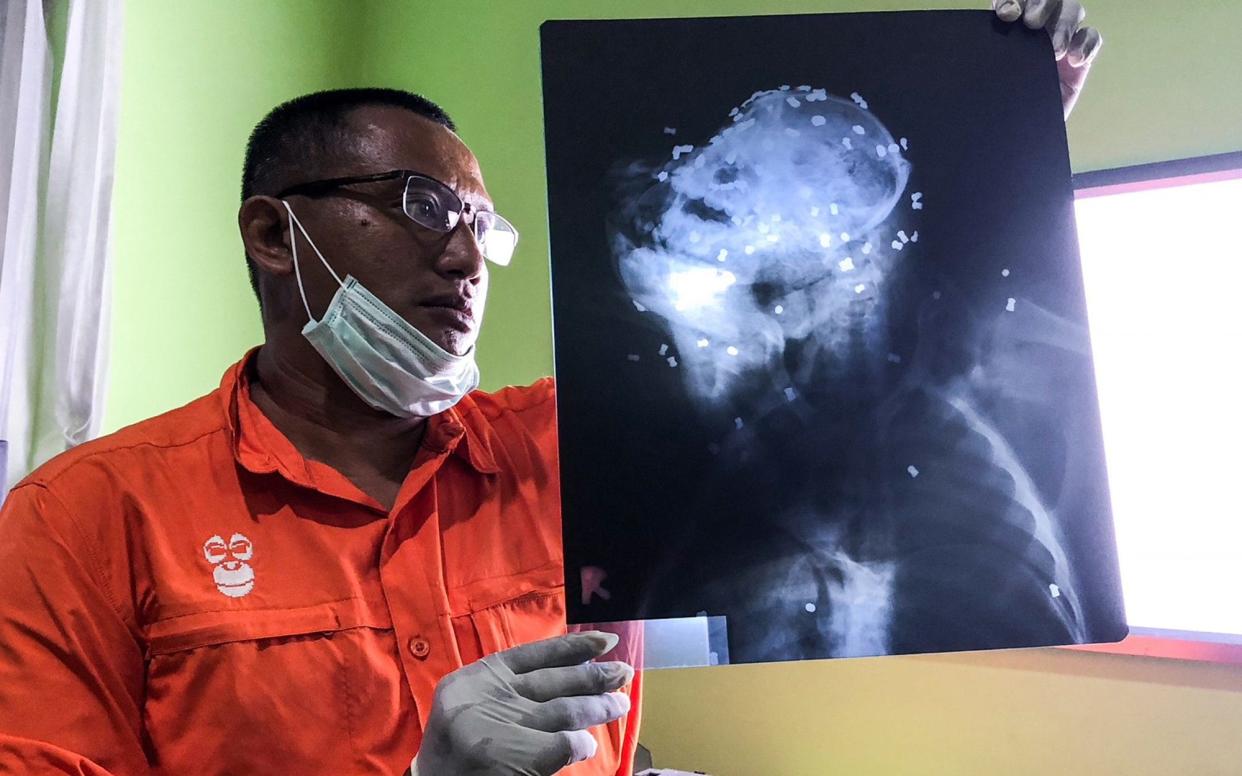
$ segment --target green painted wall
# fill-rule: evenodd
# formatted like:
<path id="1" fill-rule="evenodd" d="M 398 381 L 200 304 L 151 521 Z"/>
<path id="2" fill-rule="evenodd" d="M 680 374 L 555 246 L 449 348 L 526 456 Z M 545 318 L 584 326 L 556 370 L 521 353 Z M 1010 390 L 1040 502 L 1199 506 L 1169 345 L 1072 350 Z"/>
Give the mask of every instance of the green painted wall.
<path id="1" fill-rule="evenodd" d="M 182 0 L 129 0 L 116 195 L 112 380 L 105 421 L 111 429 L 184 402 L 214 387 L 222 371 L 261 336 L 234 220 L 244 139 L 254 122 L 277 101 L 306 91 L 354 84 L 399 86 L 422 92 L 448 108 L 480 158 L 497 205 L 519 225 L 524 239 L 513 267 L 496 270 L 480 355 L 486 387 L 531 380 L 552 370 L 537 26 L 545 19 L 986 6 L 986 2 L 864 2 L 860 0 L 627 0 L 479 0 L 471 4 L 385 0 Z M 1237 730 L 1242 726 L 1242 669 L 1052 650 L 1001 653 L 747 666 L 648 673 L 644 739 L 665 766 L 706 770 L 718 776 L 856 774 L 1242 774 Z M 1104 31 L 1107 47 L 1069 129 L 1074 168 L 1082 170 L 1242 149 L 1242 45 L 1242 3 L 1219 0 L 1087 0 L 1092 21 Z"/>
<path id="2" fill-rule="evenodd" d="M 248 283 L 236 222 L 244 144 L 253 125 L 276 103 L 311 90 L 353 85 L 362 34 L 357 6 L 337 0 L 196 0 L 190 1 L 128 0 L 125 10 L 125 35 L 113 229 L 114 280 L 109 394 L 104 416 L 107 431 L 185 403 L 215 387 L 226 368 L 263 337 L 256 304 Z"/>

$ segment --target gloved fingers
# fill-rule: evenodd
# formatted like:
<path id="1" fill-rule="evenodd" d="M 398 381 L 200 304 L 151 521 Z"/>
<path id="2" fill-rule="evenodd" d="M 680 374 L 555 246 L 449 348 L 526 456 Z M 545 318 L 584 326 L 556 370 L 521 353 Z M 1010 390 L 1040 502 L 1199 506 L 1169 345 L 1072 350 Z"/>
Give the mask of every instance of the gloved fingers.
<path id="1" fill-rule="evenodd" d="M 1014 22 L 1023 15 L 1026 0 L 992 0 L 992 6 L 999 19 L 1004 22 L 1009 23 Z"/>
<path id="2" fill-rule="evenodd" d="M 1027 0 L 1023 16 L 1024 22 L 1029 29 L 1038 29 L 1046 27 L 1050 19 L 1055 17 L 1061 6 L 1061 0 Z"/>
<path id="3" fill-rule="evenodd" d="M 1079 0 L 1062 0 L 1060 7 L 1057 12 L 1051 15 L 1046 25 L 1053 44 L 1055 56 L 1059 61 L 1066 55 L 1072 38 L 1086 17 L 1086 12 Z"/>
<path id="4" fill-rule="evenodd" d="M 584 730 L 611 722 L 627 714 L 631 707 L 631 701 L 625 693 L 614 692 L 597 695 L 559 698 L 538 705 L 529 711 L 524 722 L 525 726 L 550 733 L 565 731 Z"/>
<path id="5" fill-rule="evenodd" d="M 534 765 L 538 773 L 550 776 L 566 766 L 589 759 L 595 755 L 597 750 L 597 743 L 594 737 L 586 730 L 540 734 L 539 751 Z"/>
<path id="6" fill-rule="evenodd" d="M 1071 39 L 1066 55 L 1066 59 L 1071 66 L 1078 68 L 1089 66 L 1094 60 L 1102 45 L 1102 37 L 1098 30 L 1092 27 L 1083 27 L 1076 32 Z"/>
<path id="7" fill-rule="evenodd" d="M 514 689 L 525 698 L 539 702 L 549 701 L 559 697 L 594 695 L 618 689 L 630 681 L 634 674 L 633 668 L 623 662 L 611 661 L 607 662 L 592 662 L 577 666 L 540 669 L 517 676 L 511 682 Z"/>
<path id="8" fill-rule="evenodd" d="M 613 649 L 619 641 L 619 635 L 597 631 L 588 631 L 521 645 L 495 654 L 514 674 L 522 674 L 543 668 L 572 666 L 582 664 Z"/>

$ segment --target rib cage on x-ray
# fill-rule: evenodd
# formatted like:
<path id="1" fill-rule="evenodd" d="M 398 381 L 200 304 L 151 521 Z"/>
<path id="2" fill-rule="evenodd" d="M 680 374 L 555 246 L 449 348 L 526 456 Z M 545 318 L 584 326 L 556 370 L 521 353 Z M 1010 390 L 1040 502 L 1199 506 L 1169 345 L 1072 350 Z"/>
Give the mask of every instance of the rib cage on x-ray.
<path id="1" fill-rule="evenodd" d="M 1085 329 L 1026 302 L 1018 291 L 992 314 L 943 323 L 944 310 L 955 302 L 953 288 L 938 289 L 921 301 L 920 316 L 968 344 L 953 370 L 940 368 L 943 343 L 919 341 L 914 353 L 899 357 L 888 344 L 888 288 L 919 255 L 921 211 L 936 205 L 908 186 L 913 171 L 905 153 L 917 139 L 890 132 L 857 92 L 845 99 L 805 85 L 759 91 L 732 111 L 723 130 L 703 144 L 677 137 L 670 160 L 657 164 L 634 161 L 616 170 L 612 246 L 621 279 L 637 311 L 657 319 L 671 341 L 659 354 L 678 370 L 705 424 L 718 429 L 713 476 L 698 484 L 694 517 L 673 529 L 669 548 L 648 584 L 643 613 L 728 613 L 731 656 L 736 661 L 879 654 L 1086 641 L 1089 632 L 1057 516 L 1056 498 L 1074 490 L 1072 446 L 1038 452 L 1061 468 L 1063 487 L 1056 493 L 1041 492 L 995 415 L 1046 397 L 1029 395 L 1040 375 L 1080 374 L 1088 354 Z M 698 539 L 712 534 L 712 553 L 698 552 Z M 1039 355 L 1037 363 L 1012 357 L 1018 351 Z"/>

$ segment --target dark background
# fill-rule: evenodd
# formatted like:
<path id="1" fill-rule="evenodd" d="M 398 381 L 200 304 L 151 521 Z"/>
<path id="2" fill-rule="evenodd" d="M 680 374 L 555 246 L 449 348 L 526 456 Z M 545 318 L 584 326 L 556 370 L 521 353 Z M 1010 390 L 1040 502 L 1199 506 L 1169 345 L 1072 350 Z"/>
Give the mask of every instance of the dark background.
<path id="1" fill-rule="evenodd" d="M 912 178 L 896 209 L 908 208 L 909 192 L 924 192 L 918 250 L 895 293 L 890 332 L 897 353 L 914 348 L 916 303 L 931 288 L 943 289 L 960 303 L 962 316 L 1003 310 L 1007 296 L 1030 300 L 1074 322 L 1087 323 L 1073 221 L 1070 169 L 1054 61 L 1046 33 L 1000 23 L 987 11 L 772 16 L 679 20 L 548 22 L 541 30 L 567 597 L 570 623 L 638 619 L 655 559 L 670 546 L 668 537 L 695 508 L 696 485 L 710 478 L 714 463 L 709 447 L 728 431 L 704 417 L 684 391 L 681 372 L 656 355 L 661 344 L 672 341 L 657 318 L 636 312 L 619 278 L 608 240 L 607 219 L 616 202 L 609 174 L 620 162 L 667 159 L 673 144 L 702 145 L 729 122 L 728 112 L 758 90 L 807 84 L 843 98 L 857 90 L 895 137 L 908 136 Z M 1095 433 L 1076 441 L 1097 464 L 1098 490 L 1062 527 L 1090 622 L 1109 622 L 1115 639 L 1124 624 L 1094 395 L 1080 396 Z M 581 605 L 578 568 L 590 565 L 605 568 L 611 600 Z M 1002 429 L 1019 448 L 1039 449 L 1039 422 Z M 640 616 L 691 616 L 695 611 L 652 611 L 648 606 Z M 703 535 L 697 551 L 712 554 L 712 536 Z M 948 346 L 943 367 L 950 372 L 958 366 Z M 1001 279 L 1000 268 L 1008 267 L 1021 286 Z"/>

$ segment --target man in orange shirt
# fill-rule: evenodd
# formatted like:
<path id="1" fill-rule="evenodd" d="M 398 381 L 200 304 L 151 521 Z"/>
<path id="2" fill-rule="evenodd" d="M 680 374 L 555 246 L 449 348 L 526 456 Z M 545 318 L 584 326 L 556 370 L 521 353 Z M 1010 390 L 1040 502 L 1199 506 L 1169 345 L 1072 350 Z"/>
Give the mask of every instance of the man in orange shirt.
<path id="1" fill-rule="evenodd" d="M 554 774 L 630 774 L 637 739 L 640 641 L 596 632 L 566 635 L 553 382 L 489 393 L 478 392 L 473 352 L 487 291 L 487 261 L 508 263 L 517 232 L 495 213 L 476 161 L 440 108 L 414 95 L 390 90 L 347 90 L 309 95 L 278 107 L 256 128 L 247 153 L 239 224 L 263 317 L 266 342 L 227 371 L 217 391 L 179 409 L 74 449 L 42 467 L 10 492 L 0 517 L 0 772 L 73 774 L 402 773 Z M 1058 42 L 1068 111 L 1100 39 L 1094 31 L 1072 34 L 1082 20 L 1076 3 L 996 1 L 998 16 L 1049 28 Z"/>
<path id="2" fill-rule="evenodd" d="M 548 773 L 583 759 L 570 773 L 630 773 L 638 726 L 637 681 L 625 662 L 586 662 L 615 647 L 617 636 L 577 634 L 512 648 L 565 633 L 553 382 L 479 393 L 473 351 L 487 290 L 486 259 L 507 264 L 517 233 L 494 211 L 476 161 L 439 108 L 415 95 L 389 90 L 351 90 L 306 96 L 275 109 L 255 130 L 248 150 L 239 222 L 263 315 L 266 343 L 229 370 L 217 391 L 189 405 L 60 455 L 11 491 L 0 522 L 6 542 L 0 556 L 0 730 L 9 767 L 75 773 L 401 773 L 417 750 L 419 774 Z"/>

